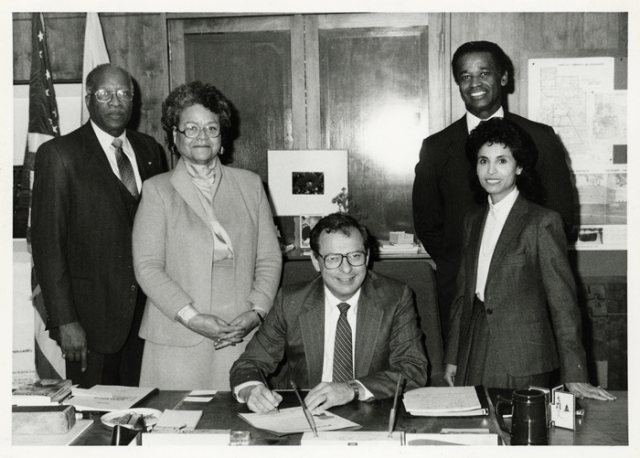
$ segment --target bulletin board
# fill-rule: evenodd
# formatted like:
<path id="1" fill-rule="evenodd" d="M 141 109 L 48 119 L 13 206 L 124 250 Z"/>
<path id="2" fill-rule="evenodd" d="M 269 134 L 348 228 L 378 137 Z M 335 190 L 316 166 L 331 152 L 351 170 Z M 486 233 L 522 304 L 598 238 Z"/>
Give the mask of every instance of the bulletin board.
<path id="1" fill-rule="evenodd" d="M 627 58 L 605 53 L 584 53 L 561 56 L 557 53 L 525 57 L 522 61 L 521 75 L 525 76 L 526 90 L 522 91 L 522 107 L 528 114 L 529 119 L 552 126 L 566 148 L 573 186 L 576 224 L 572 239 L 572 248 L 579 250 L 627 250 Z"/>

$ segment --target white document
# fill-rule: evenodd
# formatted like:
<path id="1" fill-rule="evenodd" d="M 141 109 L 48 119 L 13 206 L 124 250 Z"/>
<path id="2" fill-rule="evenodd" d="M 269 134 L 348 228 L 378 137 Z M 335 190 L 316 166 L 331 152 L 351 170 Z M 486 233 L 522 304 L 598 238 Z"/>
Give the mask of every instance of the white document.
<path id="1" fill-rule="evenodd" d="M 474 387 L 426 387 L 412 390 L 405 393 L 403 397 L 404 404 L 407 411 L 415 415 L 427 415 L 432 414 L 442 415 L 462 413 L 472 414 L 473 412 L 479 412 L 483 410 Z M 484 413 L 474 413 L 476 416 Z"/>
<path id="2" fill-rule="evenodd" d="M 406 433 L 405 438 L 405 445 L 499 445 L 499 436 L 496 434 L 441 434 L 419 433 Z"/>
<path id="3" fill-rule="evenodd" d="M 139 387 L 131 387 L 111 385 L 97 385 L 87 390 L 74 388 L 72 397 L 62 402 L 65 405 L 73 405 L 79 411 L 95 411 L 108 412 L 127 409 L 132 407 L 143 399 L 154 392 L 157 392 L 157 388 Z"/>
<path id="4" fill-rule="evenodd" d="M 203 414 L 203 410 L 177 410 L 165 409 L 158 422 L 154 427 L 153 432 L 183 432 L 194 431 Z"/>
<path id="5" fill-rule="evenodd" d="M 256 413 L 244 414 L 239 414 L 240 417 L 256 428 L 266 430 L 272 432 L 277 435 L 284 435 L 312 431 L 301 407 L 282 409 L 263 414 Z M 318 431 L 327 431 L 345 429 L 350 428 L 357 429 L 362 427 L 358 424 L 327 411 L 316 414 L 312 414 Z"/>
<path id="6" fill-rule="evenodd" d="M 311 432 L 304 433 L 301 440 L 301 445 L 340 445 L 351 446 L 360 445 L 380 447 L 395 446 L 401 446 L 404 442 L 404 431 L 394 431 L 390 437 L 387 431 L 320 431 L 317 437 Z"/>

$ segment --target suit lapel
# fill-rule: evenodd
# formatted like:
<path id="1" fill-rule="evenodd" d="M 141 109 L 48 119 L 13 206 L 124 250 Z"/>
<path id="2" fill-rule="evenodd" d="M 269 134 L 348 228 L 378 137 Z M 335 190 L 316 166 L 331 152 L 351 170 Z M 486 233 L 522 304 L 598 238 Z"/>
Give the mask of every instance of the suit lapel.
<path id="1" fill-rule="evenodd" d="M 525 217 L 528 211 L 529 203 L 522 195 L 519 195 L 508 216 L 502 231 L 498 239 L 491 261 L 487 279 L 487 284 L 497 266 L 501 264 L 504 257 L 508 251 L 513 241 L 521 231 L 525 224 Z"/>
<path id="2" fill-rule="evenodd" d="M 483 207 L 481 211 L 475 211 L 470 230 L 471 236 L 468 249 L 469 251 L 469 261 L 466 267 L 466 272 L 467 278 L 471 280 L 467 282 L 468 288 L 467 293 L 469 300 L 473 303 L 475 293 L 477 273 L 478 268 L 479 252 L 487 216 L 487 208 Z"/>
<path id="3" fill-rule="evenodd" d="M 133 132 L 127 129 L 127 137 L 135 155 L 138 169 L 142 183 L 151 176 L 151 172 L 150 168 L 152 163 L 148 161 L 144 154 L 145 150 L 143 146 L 140 141 L 139 137 Z"/>
<path id="4" fill-rule="evenodd" d="M 465 143 L 468 137 L 468 133 L 466 120 L 466 116 L 464 116 L 453 124 L 454 131 L 450 137 L 450 141 L 447 156 L 447 161 L 451 161 L 455 168 L 459 170 L 466 170 L 467 166 L 464 152 L 465 148 Z"/>
<path id="5" fill-rule="evenodd" d="M 369 370 L 374 353 L 376 349 L 376 343 L 384 313 L 376 304 L 382 303 L 384 300 L 380 295 L 381 291 L 377 290 L 368 276 L 363 285 L 358 303 L 356 323 L 355 366 L 355 378 L 369 375 Z"/>
<path id="6" fill-rule="evenodd" d="M 186 167 L 182 159 L 180 159 L 171 177 L 170 181 L 176 191 L 196 214 L 206 223 L 208 228 L 210 223 L 208 217 L 198 195 L 195 187 L 186 169 Z"/>
<path id="7" fill-rule="evenodd" d="M 83 126 L 82 139 L 82 153 L 84 156 L 84 163 L 88 173 L 92 175 L 96 180 L 102 183 L 102 188 L 105 190 L 104 195 L 105 201 L 112 205 L 116 212 L 130 225 L 132 222 L 123 200 L 118 177 L 114 174 L 110 164 L 97 138 L 89 121 Z"/>
<path id="8" fill-rule="evenodd" d="M 309 386 L 315 386 L 321 382 L 324 357 L 324 303 L 325 303 L 323 282 L 321 276 L 315 279 L 309 295 L 303 305 L 306 310 L 301 313 L 299 317 L 299 322 L 307 365 Z"/>

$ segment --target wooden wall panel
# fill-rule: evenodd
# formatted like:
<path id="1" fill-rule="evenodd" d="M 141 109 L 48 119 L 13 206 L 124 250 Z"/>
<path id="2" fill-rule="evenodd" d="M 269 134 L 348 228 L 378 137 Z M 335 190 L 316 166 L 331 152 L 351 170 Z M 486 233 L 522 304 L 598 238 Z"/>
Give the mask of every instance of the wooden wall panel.
<path id="1" fill-rule="evenodd" d="M 413 233 L 411 194 L 415 164 L 426 124 L 423 119 L 428 114 L 425 86 L 428 57 L 428 27 L 416 27 L 406 29 L 349 29 L 320 31 L 320 74 L 321 110 L 323 147 L 327 149 L 347 149 L 349 153 L 349 192 L 357 203 L 356 216 L 360 213 L 363 222 L 377 238 L 388 239 L 389 231 L 402 230 Z"/>
<path id="2" fill-rule="evenodd" d="M 233 166 L 256 172 L 266 184 L 268 175 L 266 150 L 271 149 L 292 149 L 290 32 L 286 31 L 248 32 L 210 33 L 198 35 L 186 35 L 185 42 L 186 81 L 199 80 L 213 84 L 221 90 L 233 104 L 239 117 L 239 137 L 234 141 Z M 229 157 L 225 154 L 223 161 Z"/>

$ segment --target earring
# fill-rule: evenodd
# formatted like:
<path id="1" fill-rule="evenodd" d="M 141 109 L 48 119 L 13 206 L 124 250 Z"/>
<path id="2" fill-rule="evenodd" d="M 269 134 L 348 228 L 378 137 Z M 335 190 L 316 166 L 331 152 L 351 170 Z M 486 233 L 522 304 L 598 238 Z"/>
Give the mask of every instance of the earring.
<path id="1" fill-rule="evenodd" d="M 221 155 L 225 154 L 224 153 L 224 147 L 222 146 L 219 153 Z"/>

